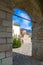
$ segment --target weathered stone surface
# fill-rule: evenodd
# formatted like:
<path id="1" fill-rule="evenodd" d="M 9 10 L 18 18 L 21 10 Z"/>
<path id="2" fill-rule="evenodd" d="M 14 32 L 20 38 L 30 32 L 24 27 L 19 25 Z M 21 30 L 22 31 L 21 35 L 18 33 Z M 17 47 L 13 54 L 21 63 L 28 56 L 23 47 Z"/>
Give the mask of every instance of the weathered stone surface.
<path id="1" fill-rule="evenodd" d="M 37 22 L 38 27 L 35 26 L 33 29 L 33 37 L 32 41 L 33 45 L 33 54 L 37 59 L 42 60 L 43 60 L 43 49 L 42 51 L 43 47 L 43 32 L 41 30 L 42 27 L 40 22 L 40 26 Z"/>
<path id="2" fill-rule="evenodd" d="M 0 12 L 0 18 L 5 18 L 6 16 L 5 17 L 6 13 L 2 11 L 0 11 Z"/>
<path id="3" fill-rule="evenodd" d="M 0 26 L 0 32 L 6 32 L 6 28 L 2 26 Z M 2 24 L 1 23 L 1 25 L 2 25 Z"/>
<path id="4" fill-rule="evenodd" d="M 43 49 L 42 47 L 43 47 L 42 44 L 43 42 L 40 42 L 43 39 L 43 34 L 42 35 L 40 34 L 40 36 L 37 33 L 41 31 L 41 32 L 43 32 L 43 27 L 41 27 L 41 29 L 38 29 L 38 27 L 43 26 L 43 23 L 42 22 L 43 22 L 43 14 L 42 13 L 43 13 L 43 5 L 42 4 L 43 3 L 42 0 L 29 0 L 27 1 L 27 0 L 26 1 L 25 0 L 23 1 L 23 0 L 15 0 L 15 1 L 11 0 L 8 1 L 8 0 L 0 0 L 0 9 L 1 11 L 0 11 L 0 19 L 5 19 L 7 22 L 11 22 L 11 17 L 12 17 L 12 14 L 9 14 L 10 11 L 13 10 L 13 8 L 17 7 L 17 8 L 20 8 L 26 11 L 26 12 L 28 12 L 31 18 L 32 22 L 34 22 L 34 27 L 33 27 L 33 39 L 32 40 L 35 40 L 33 41 L 33 51 L 35 51 L 35 49 L 37 49 L 38 48 L 39 49 L 38 52 L 41 55 L 39 52 L 42 52 L 42 49 Z M 2 29 L 2 30 L 0 30 L 0 39 L 2 37 L 3 38 L 3 37 L 6 37 L 7 38 L 7 37 L 10 37 L 11 38 L 11 35 L 13 35 L 11 33 L 8 33 L 7 29 Z M 6 58 L 5 59 L 2 59 L 3 61 L 2 65 L 11 65 L 11 64 L 9 64 L 10 59 L 9 60 L 8 59 L 6 60 Z M 0 21 L 0 24 L 2 26 L 2 25 L 4 26 L 7 27 L 7 26 L 11 26 L 10 23 L 9 24 L 5 22 L 3 23 L 4 20 L 3 21 Z M 4 52 L 5 50 L 3 50 L 5 48 L 6 49 L 6 46 L 4 46 L 4 43 L 3 46 L 0 46 Z M 41 43 L 41 48 L 38 47 L 40 46 Z M 26 65 L 27 65 L 27 60 L 26 60 Z M 20 57 L 22 58 L 21 56 L 19 56 L 19 59 Z M 41 22 L 40 24 L 38 22 Z M 7 50 L 10 49 L 7 47 L 8 48 Z M 23 65 L 21 61 L 21 64 Z M 28 63 L 30 65 L 29 61 Z M 23 63 L 25 63 L 25 61 Z M 9 20 L 9 21 L 6 20 Z M 41 31 L 42 28 L 42 31 Z M 25 58 L 25 57 L 22 57 Z M 37 62 L 34 62 L 37 63 Z M 21 5 L 23 5 L 21 6 Z M 2 28 L 4 28 L 2 27 Z M 5 31 L 3 32 L 3 31 Z M 34 34 L 34 33 L 36 33 Z M 37 41 L 37 40 L 39 40 Z M 3 47 L 5 47 L 3 48 Z M 10 10 L 9 10 L 10 9 Z M 13 12 L 13 11 L 12 11 Z M 33 20 L 34 20 L 34 21 Z M 37 22 L 37 23 L 36 22 Z M 39 30 L 40 30 L 40 31 Z M 2 31 L 2 32 L 1 31 Z M 7 42 L 6 42 L 7 43 Z M 34 54 L 35 55 L 35 54 Z M 39 56 L 39 55 L 38 55 Z M 15 58 L 14 58 L 15 59 Z M 18 59 L 17 59 L 18 60 Z M 22 60 L 22 59 L 21 59 Z M 18 65 L 18 64 L 17 65 Z M 37 65 L 37 64 L 36 64 Z"/>
<path id="5" fill-rule="evenodd" d="M 3 3 L 5 2 L 0 1 L 0 65 L 12 65 L 12 57 L 11 59 L 12 53 L 12 44 L 8 44 L 10 40 L 10 43 L 13 43 L 11 42 L 12 32 L 12 17 L 11 19 L 12 15 L 11 13 L 8 13 L 12 11 L 10 10 L 9 5 L 7 8 L 6 4 Z M 9 41 L 8 39 L 9 37 Z M 7 4 L 8 4 L 8 3 L 7 2 Z M 9 58 L 6 58 L 7 57 Z"/>
<path id="6" fill-rule="evenodd" d="M 6 15 L 6 19 L 10 20 L 11 22 L 12 18 L 12 14 L 7 13 Z"/>
<path id="7" fill-rule="evenodd" d="M 0 51 L 11 51 L 12 47 L 12 45 L 10 44 L 2 44 L 4 45 L 0 45 Z"/>
<path id="8" fill-rule="evenodd" d="M 39 65 L 43 65 L 43 61 L 39 63 L 41 64 Z"/>
<path id="9" fill-rule="evenodd" d="M 26 55 L 14 52 L 13 55 L 13 65 L 40 65 L 40 61 L 35 59 L 30 59 L 32 58 Z"/>
<path id="10" fill-rule="evenodd" d="M 11 27 L 7 26 L 9 27 L 5 26 L 1 26 L 2 24 L 2 22 L 0 22 L 0 32 L 10 32 L 11 34 L 12 30 L 12 27 L 10 26 Z"/>
<path id="11" fill-rule="evenodd" d="M 5 52 L 0 52 L 0 59 L 5 58 Z"/>
<path id="12" fill-rule="evenodd" d="M 7 38 L 7 43 L 13 43 L 13 42 L 12 38 Z"/>
<path id="13" fill-rule="evenodd" d="M 12 65 L 12 57 L 7 57 L 9 58 L 2 59 L 2 65 Z"/>
<path id="14" fill-rule="evenodd" d="M 6 39 L 4 38 L 0 38 L 0 44 L 6 43 Z"/>
<path id="15" fill-rule="evenodd" d="M 0 65 L 1 65 L 1 59 L 0 61 Z"/>
<path id="16" fill-rule="evenodd" d="M 0 32 L 0 37 L 12 37 L 12 33 L 4 32 Z"/>
<path id="17" fill-rule="evenodd" d="M 12 27 L 8 27 L 6 28 L 7 32 L 12 32 Z"/>
<path id="18" fill-rule="evenodd" d="M 6 51 L 6 57 L 8 57 L 12 56 L 12 51 L 8 51 L 7 53 Z"/>
<path id="19" fill-rule="evenodd" d="M 12 22 L 11 21 L 3 20 L 3 24 L 1 25 L 6 26 L 11 26 L 12 24 Z"/>

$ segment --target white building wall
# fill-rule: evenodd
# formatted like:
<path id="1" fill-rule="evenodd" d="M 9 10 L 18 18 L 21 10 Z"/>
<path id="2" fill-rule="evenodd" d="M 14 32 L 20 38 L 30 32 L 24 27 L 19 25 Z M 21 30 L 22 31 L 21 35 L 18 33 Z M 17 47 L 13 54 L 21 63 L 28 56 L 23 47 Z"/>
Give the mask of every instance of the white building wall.
<path id="1" fill-rule="evenodd" d="M 20 35 L 20 26 L 14 25 L 12 25 L 12 36 L 16 35 Z"/>

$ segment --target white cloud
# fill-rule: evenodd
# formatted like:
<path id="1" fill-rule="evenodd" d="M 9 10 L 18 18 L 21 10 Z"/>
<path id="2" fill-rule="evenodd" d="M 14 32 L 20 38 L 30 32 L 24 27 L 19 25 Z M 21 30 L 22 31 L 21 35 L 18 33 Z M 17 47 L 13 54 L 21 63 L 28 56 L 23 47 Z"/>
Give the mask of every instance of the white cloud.
<path id="1" fill-rule="evenodd" d="M 31 30 L 33 29 L 31 27 L 27 27 L 24 29 Z"/>
<path id="2" fill-rule="evenodd" d="M 27 24 L 30 22 L 28 20 L 24 20 L 23 18 L 23 22 Z"/>
<path id="3" fill-rule="evenodd" d="M 25 25 L 23 26 L 22 24 L 20 28 L 23 28 L 28 30 L 32 30 L 32 27 L 27 25 Z"/>
<path id="4" fill-rule="evenodd" d="M 20 16 L 24 18 L 28 19 L 28 16 L 25 14 L 24 13 L 20 13 Z"/>
<path id="5" fill-rule="evenodd" d="M 25 13 L 20 13 L 20 16 L 26 19 L 31 20 L 29 15 L 28 15 Z"/>

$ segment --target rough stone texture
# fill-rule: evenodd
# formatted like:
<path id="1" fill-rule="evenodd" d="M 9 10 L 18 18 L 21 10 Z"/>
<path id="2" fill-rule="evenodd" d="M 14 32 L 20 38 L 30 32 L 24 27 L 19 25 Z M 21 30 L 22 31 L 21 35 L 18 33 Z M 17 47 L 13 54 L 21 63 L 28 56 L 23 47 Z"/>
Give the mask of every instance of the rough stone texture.
<path id="1" fill-rule="evenodd" d="M 43 65 L 43 62 L 40 62 L 41 65 Z"/>
<path id="2" fill-rule="evenodd" d="M 12 57 L 7 57 L 9 58 L 2 59 L 2 65 L 12 65 Z"/>
<path id="3" fill-rule="evenodd" d="M 10 21 L 12 20 L 12 14 L 7 13 L 6 19 Z"/>
<path id="4" fill-rule="evenodd" d="M 43 33 L 42 32 L 43 32 L 43 23 L 42 22 L 43 22 L 43 14 L 42 13 L 43 12 L 43 5 L 42 5 L 42 0 L 25 0 L 23 1 L 23 0 L 15 0 L 14 2 L 13 0 L 0 0 L 0 10 L 2 10 L 0 11 L 0 26 L 2 26 L 2 30 L 0 29 L 0 38 L 2 39 L 4 37 L 4 38 L 7 38 L 5 39 L 6 40 L 8 37 L 11 38 L 12 35 L 11 34 L 12 31 L 11 32 L 8 32 L 8 30 L 7 30 L 8 26 L 6 26 L 6 24 L 3 24 L 3 22 L 4 20 L 7 20 L 6 22 L 8 22 L 9 19 L 9 22 L 11 22 L 11 17 L 12 17 L 11 10 L 13 10 L 13 8 L 17 7 L 17 8 L 23 9 L 23 10 L 27 11 L 29 14 L 34 25 L 33 25 L 33 37 L 32 37 L 32 42 L 33 42 L 33 55 L 38 57 L 37 58 L 40 58 L 43 59 L 43 50 L 42 49 L 43 49 L 43 42 L 42 41 L 43 40 Z M 9 62 L 10 60 L 8 61 L 6 60 L 6 57 L 5 60 L 2 59 L 4 64 L 3 65 L 5 64 L 6 61 Z M 7 25 L 9 25 L 9 28 L 11 26 L 9 23 Z M 8 65 L 9 63 L 6 64 L 6 65 Z M 38 22 L 41 22 L 40 24 Z M 5 27 L 6 29 L 3 29 Z M 4 46 L 4 44 L 2 46 Z M 7 1 L 5 2 L 5 1 Z M 3 25 L 5 25 L 3 26 Z M 39 27 L 41 27 L 39 28 Z M 40 32 L 38 33 L 38 32 Z M 2 2 L 3 1 L 3 2 Z M 38 1 L 38 2 L 37 2 Z M 22 5 L 22 6 L 21 6 Z M 3 20 L 3 21 L 2 21 Z M 7 27 L 7 28 L 6 27 Z M 5 31 L 6 31 L 6 32 Z M 6 42 L 7 43 L 7 42 Z M 18 60 L 18 59 L 17 60 Z"/>
<path id="5" fill-rule="evenodd" d="M 12 56 L 12 51 L 8 51 L 7 53 L 6 51 L 6 57 L 8 57 Z"/>
<path id="6" fill-rule="evenodd" d="M 5 58 L 5 52 L 0 52 L 0 59 Z"/>
<path id="7" fill-rule="evenodd" d="M 33 55 L 38 59 L 43 60 L 43 29 L 42 31 L 43 25 L 42 27 L 43 23 L 39 21 L 40 22 L 35 24 L 34 22 L 33 26 L 34 24 L 33 29 L 33 36 L 32 40 L 33 44 Z M 41 23 L 42 23 L 42 24 L 41 25 Z"/>
<path id="8" fill-rule="evenodd" d="M 11 39 L 9 38 L 7 38 L 7 43 L 12 43 L 13 42 L 11 37 Z"/>
<path id="9" fill-rule="evenodd" d="M 10 33 L 6 32 L 0 32 L 0 37 L 11 37 L 12 35 L 11 31 Z"/>
<path id="10" fill-rule="evenodd" d="M 6 43 L 6 41 L 3 37 L 3 39 L 0 39 L 0 44 Z"/>
<path id="11" fill-rule="evenodd" d="M 0 9 L 1 7 L 0 12 L 0 65 L 8 65 L 12 65 L 12 57 L 11 59 L 12 55 L 12 42 L 11 37 L 12 39 L 12 19 L 11 21 L 12 14 L 7 12 L 8 10 L 10 13 L 10 9 L 6 7 L 6 5 L 0 1 L 0 6 L 1 4 Z M 10 44 L 9 42 L 10 40 Z M 8 39 L 9 39 L 9 40 L 8 41 Z M 2 63 L 3 64 L 1 64 L 1 63 Z"/>
<path id="12" fill-rule="evenodd" d="M 40 61 L 39 60 L 33 59 L 30 57 L 29 56 L 18 53 L 14 52 L 13 55 L 13 65 L 40 65 Z"/>
<path id="13" fill-rule="evenodd" d="M 2 25 L 5 26 L 10 26 L 11 28 L 12 23 L 10 21 L 4 20 L 3 21 Z"/>
<path id="14" fill-rule="evenodd" d="M 6 28 L 7 32 L 13 32 L 11 30 L 13 29 L 10 27 L 8 27 Z"/>
<path id="15" fill-rule="evenodd" d="M 0 45 L 0 52 L 3 51 L 9 51 L 10 50 L 11 52 L 12 48 L 12 44 L 2 44 L 4 45 Z"/>
<path id="16" fill-rule="evenodd" d="M 5 18 L 5 12 L 0 11 L 0 19 L 3 18 Z"/>
<path id="17" fill-rule="evenodd" d="M 1 63 L 1 59 L 0 61 L 0 65 L 3 65 Z"/>

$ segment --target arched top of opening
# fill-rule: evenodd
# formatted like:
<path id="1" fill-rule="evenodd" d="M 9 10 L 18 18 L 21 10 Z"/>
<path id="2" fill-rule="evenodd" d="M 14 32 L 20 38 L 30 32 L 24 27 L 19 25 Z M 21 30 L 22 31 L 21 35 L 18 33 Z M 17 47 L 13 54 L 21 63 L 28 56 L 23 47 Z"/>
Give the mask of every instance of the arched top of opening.
<path id="1" fill-rule="evenodd" d="M 13 10 L 14 14 L 15 15 L 16 15 L 22 18 L 29 20 L 31 20 L 30 16 L 27 14 L 27 12 L 19 8 L 16 8 Z"/>
<path id="2" fill-rule="evenodd" d="M 27 12 L 21 9 L 17 8 L 16 8 L 12 11 L 14 12 L 13 21 L 14 23 L 19 24 L 20 24 L 20 28 L 23 29 L 32 30 L 31 26 L 32 27 L 31 17 L 30 19 L 30 17 L 27 13 Z"/>

